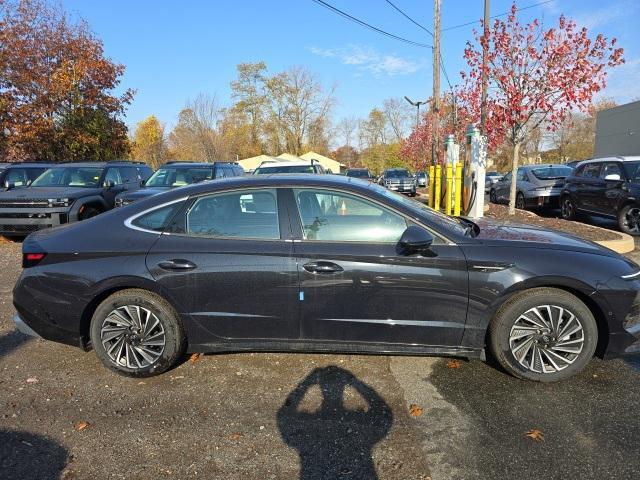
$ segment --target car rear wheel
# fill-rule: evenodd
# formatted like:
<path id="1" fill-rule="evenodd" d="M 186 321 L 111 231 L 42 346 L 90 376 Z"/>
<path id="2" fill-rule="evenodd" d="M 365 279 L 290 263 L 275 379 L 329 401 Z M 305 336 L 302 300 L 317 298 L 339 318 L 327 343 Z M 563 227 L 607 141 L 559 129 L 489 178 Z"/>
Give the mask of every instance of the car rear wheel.
<path id="1" fill-rule="evenodd" d="M 633 205 L 625 205 L 620 211 L 618 217 L 618 221 L 620 229 L 624 232 L 631 235 L 638 236 L 640 235 L 640 207 Z"/>
<path id="2" fill-rule="evenodd" d="M 570 196 L 566 195 L 566 196 L 562 197 L 560 201 L 561 213 L 562 218 L 566 220 L 574 220 L 577 216 L 575 205 L 573 201 Z"/>
<path id="3" fill-rule="evenodd" d="M 106 299 L 98 306 L 92 317 L 90 331 L 92 344 L 98 357 L 104 365 L 120 374 L 133 377 L 148 377 L 162 373 L 171 368 L 184 353 L 186 346 L 186 339 L 180 319 L 170 304 L 156 294 L 140 289 L 128 289 L 117 292 Z"/>
<path id="4" fill-rule="evenodd" d="M 497 197 L 495 189 L 491 189 L 489 195 L 491 204 L 492 203 L 497 203 Z"/>
<path id="5" fill-rule="evenodd" d="M 595 318 L 587 306 L 575 296 L 563 290 L 552 288 L 534 288 L 515 295 L 502 305 L 489 327 L 489 339 L 491 351 L 502 367 L 515 377 L 540 382 L 554 382 L 573 376 L 584 368 L 593 356 L 597 343 L 598 333 Z"/>
<path id="6" fill-rule="evenodd" d="M 526 207 L 525 199 L 524 195 L 520 192 L 519 192 L 516 197 L 516 208 L 519 209 L 524 210 Z"/>

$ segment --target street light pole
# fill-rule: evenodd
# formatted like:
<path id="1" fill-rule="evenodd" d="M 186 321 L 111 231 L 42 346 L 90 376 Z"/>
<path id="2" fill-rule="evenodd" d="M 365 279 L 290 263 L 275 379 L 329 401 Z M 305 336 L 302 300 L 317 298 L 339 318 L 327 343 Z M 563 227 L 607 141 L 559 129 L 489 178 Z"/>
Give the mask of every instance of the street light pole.
<path id="1" fill-rule="evenodd" d="M 420 106 L 425 104 L 428 102 L 424 101 L 419 101 L 415 102 L 410 99 L 406 96 L 404 96 L 405 99 L 408 103 L 417 108 L 416 123 L 416 131 L 418 127 L 420 122 Z"/>

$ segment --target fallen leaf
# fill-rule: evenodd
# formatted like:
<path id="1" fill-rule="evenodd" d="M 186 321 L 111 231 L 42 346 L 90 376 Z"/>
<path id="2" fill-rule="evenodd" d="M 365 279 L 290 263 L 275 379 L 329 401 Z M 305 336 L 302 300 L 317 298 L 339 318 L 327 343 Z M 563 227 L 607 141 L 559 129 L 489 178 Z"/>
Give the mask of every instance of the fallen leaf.
<path id="1" fill-rule="evenodd" d="M 243 436 L 242 434 L 238 432 L 235 432 L 231 434 L 230 437 L 232 440 L 238 440 Z"/>
<path id="2" fill-rule="evenodd" d="M 544 441 L 543 435 L 541 431 L 537 429 L 532 429 L 526 433 L 526 436 L 532 439 L 537 442 Z"/>
<path id="3" fill-rule="evenodd" d="M 454 369 L 460 368 L 462 366 L 462 362 L 458 360 L 454 359 L 447 361 L 447 368 Z"/>
<path id="4" fill-rule="evenodd" d="M 35 377 L 29 377 L 31 378 L 27 378 L 26 383 L 32 384 L 37 383 L 40 381 Z"/>
<path id="5" fill-rule="evenodd" d="M 189 361 L 192 363 L 199 361 L 202 355 L 201 353 L 194 353 L 190 356 Z"/>
<path id="6" fill-rule="evenodd" d="M 77 431 L 81 431 L 89 427 L 90 425 L 88 422 L 84 421 L 80 421 L 74 425 L 74 429 Z"/>
<path id="7" fill-rule="evenodd" d="M 417 417 L 422 415 L 423 413 L 423 408 L 415 404 L 411 404 L 409 408 L 409 412 L 412 417 Z"/>

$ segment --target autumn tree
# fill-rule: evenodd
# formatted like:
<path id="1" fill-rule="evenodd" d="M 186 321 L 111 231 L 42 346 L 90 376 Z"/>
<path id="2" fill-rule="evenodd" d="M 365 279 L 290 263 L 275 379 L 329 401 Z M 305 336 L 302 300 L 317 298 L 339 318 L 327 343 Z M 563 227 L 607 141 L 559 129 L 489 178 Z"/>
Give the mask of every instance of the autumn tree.
<path id="1" fill-rule="evenodd" d="M 517 9 L 515 2 L 506 21 L 497 18 L 486 36 L 475 32 L 476 44 L 468 43 L 464 54 L 471 71 L 464 75 L 466 100 L 478 114 L 482 72 L 486 73 L 489 80 L 489 113 L 487 125 L 488 131 L 501 133 L 512 148 L 512 176 L 516 176 L 521 147 L 530 133 L 543 124 L 547 130 L 554 132 L 572 110 L 586 111 L 590 107 L 594 94 L 602 90 L 606 84 L 607 69 L 622 64 L 622 49 L 615 47 L 616 39 L 610 40 L 599 33 L 594 39 L 590 38 L 586 28 L 578 28 L 575 22 L 567 19 L 563 15 L 559 18 L 557 27 L 544 29 L 537 20 L 522 25 L 517 18 Z M 515 214 L 516 182 L 511 182 L 509 214 Z M 482 66 L 482 46 L 488 47 L 486 68 Z"/>
<path id="2" fill-rule="evenodd" d="M 133 91 L 127 90 L 119 96 L 113 93 L 124 71 L 124 66 L 113 62 L 104 56 L 102 42 L 91 33 L 87 24 L 82 20 L 74 22 L 61 9 L 51 7 L 43 0 L 0 1 L 0 123 L 0 154 L 12 160 L 31 159 L 62 160 L 75 159 L 94 160 L 124 156 L 128 148 L 126 129 L 120 118 L 133 97 Z"/>
<path id="3" fill-rule="evenodd" d="M 156 117 L 151 115 L 137 124 L 133 138 L 132 151 L 132 158 L 147 163 L 156 169 L 167 161 L 168 157 L 168 149 L 165 134 L 164 127 Z"/>
<path id="4" fill-rule="evenodd" d="M 267 104 L 268 102 L 265 91 L 265 86 L 267 66 L 264 60 L 256 63 L 242 63 L 237 65 L 237 79 L 231 82 L 232 99 L 236 101 L 232 114 L 236 114 L 240 113 L 247 116 L 251 135 L 250 139 L 252 151 L 261 151 L 262 143 L 262 136 Z"/>

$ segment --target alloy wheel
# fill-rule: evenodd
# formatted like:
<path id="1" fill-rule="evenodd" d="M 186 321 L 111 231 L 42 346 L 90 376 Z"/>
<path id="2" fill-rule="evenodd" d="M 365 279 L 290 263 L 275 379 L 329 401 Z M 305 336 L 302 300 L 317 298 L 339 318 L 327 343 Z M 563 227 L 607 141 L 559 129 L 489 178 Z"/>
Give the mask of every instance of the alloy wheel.
<path id="1" fill-rule="evenodd" d="M 573 217 L 574 211 L 573 203 L 571 199 L 569 198 L 565 198 L 561 206 L 561 213 L 563 218 L 566 219 L 570 219 Z"/>
<path id="2" fill-rule="evenodd" d="M 518 318 L 511 328 L 509 339 L 509 345 L 512 354 L 521 365 L 532 372 L 541 373 L 553 373 L 561 371 L 574 363 L 582 351 L 585 343 L 584 330 L 579 318 L 566 308 L 554 305 L 541 305 L 529 309 Z"/>
<path id="3" fill-rule="evenodd" d="M 166 340 L 164 328 L 156 315 L 148 309 L 137 305 L 125 305 L 115 309 L 108 314 L 102 324 L 100 332 L 100 338 L 103 346 L 111 361 L 120 366 L 132 369 L 141 369 L 149 367 L 159 359 L 164 351 Z"/>
<path id="4" fill-rule="evenodd" d="M 627 210 L 625 214 L 623 219 L 624 225 L 629 232 L 638 233 L 640 232 L 640 208 L 635 207 Z"/>

